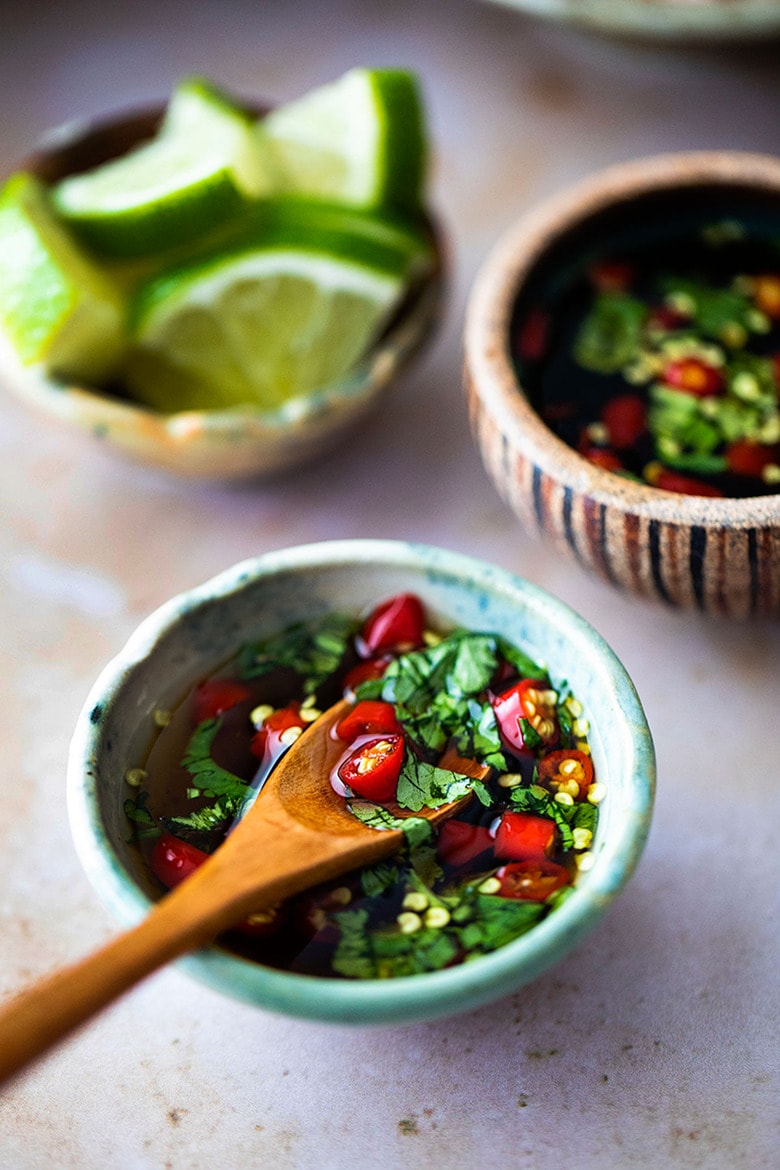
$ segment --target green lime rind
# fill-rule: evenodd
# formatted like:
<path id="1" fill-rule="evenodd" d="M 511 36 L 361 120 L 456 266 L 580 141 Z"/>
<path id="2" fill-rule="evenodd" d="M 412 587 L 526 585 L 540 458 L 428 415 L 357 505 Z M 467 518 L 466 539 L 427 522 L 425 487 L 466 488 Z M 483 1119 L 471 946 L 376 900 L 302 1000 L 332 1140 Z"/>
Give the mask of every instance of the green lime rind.
<path id="1" fill-rule="evenodd" d="M 53 187 L 52 196 L 56 210 L 85 244 L 101 257 L 129 260 L 161 253 L 197 242 L 220 226 L 240 216 L 247 200 L 269 191 L 274 184 L 259 148 L 254 122 L 219 89 L 200 79 L 188 79 L 175 89 L 160 130 L 154 138 L 122 156 L 81 173 L 66 177 Z"/>
<path id="2" fill-rule="evenodd" d="M 425 119 L 422 97 L 417 79 L 407 71 L 395 69 L 373 70 L 372 81 L 374 86 L 383 89 L 383 105 L 385 148 L 383 159 L 384 166 L 378 186 L 383 204 L 412 210 L 420 206 L 428 165 Z"/>
<path id="3" fill-rule="evenodd" d="M 266 144 L 275 152 L 281 187 L 285 194 L 336 201 L 359 207 L 395 206 L 406 209 L 419 207 L 427 162 L 425 121 L 419 85 L 413 74 L 403 69 L 352 69 L 336 81 L 316 89 L 268 114 L 261 124 Z"/>
<path id="4" fill-rule="evenodd" d="M 126 380 L 135 398 L 162 412 L 228 408 L 250 405 L 264 411 L 276 410 L 290 400 L 332 386 L 345 376 L 371 345 L 403 295 L 405 284 L 403 269 L 372 268 L 352 258 L 304 247 L 299 240 L 296 245 L 269 244 L 212 258 L 209 262 L 171 274 L 147 288 L 136 306 L 133 347 L 126 368 Z"/>
<path id="5" fill-rule="evenodd" d="M 38 178 L 26 172 L 17 172 L 8 179 L 0 193 L 0 321 L 23 365 L 41 363 L 48 374 L 56 378 L 96 384 L 110 380 L 118 373 L 127 345 L 125 298 L 103 270 L 82 250 L 54 213 L 46 189 Z"/>
<path id="6" fill-rule="evenodd" d="M 279 249 L 338 258 L 407 280 L 432 264 L 434 254 L 430 238 L 419 228 L 402 218 L 384 218 L 335 205 L 281 199 L 256 202 L 251 208 L 245 208 L 242 218 L 212 246 L 207 245 L 196 254 L 161 270 L 139 288 L 130 301 L 130 326 L 134 331 L 157 304 L 167 299 L 172 288 L 181 287 L 191 277 L 199 278 L 208 270 L 229 260 L 260 250 Z"/>

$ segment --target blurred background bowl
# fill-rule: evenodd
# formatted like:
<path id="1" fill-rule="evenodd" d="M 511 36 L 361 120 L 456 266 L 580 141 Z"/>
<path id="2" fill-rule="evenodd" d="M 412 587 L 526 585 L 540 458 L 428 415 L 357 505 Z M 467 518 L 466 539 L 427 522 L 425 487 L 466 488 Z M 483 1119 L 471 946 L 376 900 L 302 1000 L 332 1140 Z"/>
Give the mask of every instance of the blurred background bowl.
<path id="1" fill-rule="evenodd" d="M 432 334 L 441 316 L 445 287 L 443 244 L 438 226 L 429 218 L 426 222 L 435 257 L 433 268 L 412 286 L 379 340 L 340 383 L 291 400 L 276 410 L 264 411 L 247 405 L 225 410 L 162 413 L 91 387 L 64 384 L 47 378 L 37 370 L 22 366 L 6 339 L 0 335 L 0 383 L 41 413 L 135 459 L 185 477 L 220 480 L 270 475 L 298 465 L 329 451 L 361 419 L 367 415 L 394 380 L 402 374 Z M 49 183 L 122 154 L 155 134 L 164 110 L 160 106 L 86 123 L 71 123 L 48 133 L 32 155 L 18 164 Z"/>
<path id="2" fill-rule="evenodd" d="M 156 707 L 173 707 L 194 681 L 210 672 L 246 642 L 331 610 L 359 615 L 387 597 L 406 590 L 419 594 L 433 622 L 499 632 L 548 666 L 553 680 L 565 680 L 585 708 L 596 774 L 608 787 L 593 848 L 595 865 L 580 876 L 570 896 L 530 933 L 475 961 L 434 973 L 384 980 L 341 980 L 289 974 L 240 958 L 214 946 L 182 961 L 189 973 L 228 995 L 274 1011 L 321 1020 L 367 1024 L 402 1024 L 464 1011 L 508 993 L 559 960 L 600 920 L 635 868 L 650 828 L 656 765 L 651 736 L 635 688 L 614 653 L 581 617 L 543 591 L 506 572 L 463 555 L 401 542 L 363 540 L 327 542 L 279 551 L 235 566 L 206 584 L 173 599 L 147 619 L 97 681 L 78 720 L 69 756 L 68 797 L 71 826 L 78 854 L 99 896 L 120 921 L 131 925 L 147 913 L 156 892 L 130 836 L 122 805 L 128 794 L 124 771 L 148 750 Z"/>
<path id="3" fill-rule="evenodd" d="M 780 160 L 768 156 L 728 151 L 663 155 L 613 166 L 554 196 L 522 216 L 495 246 L 479 273 L 470 296 L 465 327 L 465 378 L 472 430 L 487 471 L 498 491 L 526 527 L 613 584 L 641 595 L 719 615 L 741 618 L 759 614 L 780 615 L 780 493 L 744 498 L 707 498 L 659 490 L 594 466 L 550 430 L 529 401 L 517 375 L 510 351 L 510 325 L 518 299 L 544 264 L 565 265 L 590 240 L 609 240 L 610 224 L 643 226 L 687 206 L 705 208 L 710 198 L 720 207 L 750 199 L 780 219 Z"/>
<path id="4" fill-rule="evenodd" d="M 504 5 L 538 16 L 566 22 L 613 35 L 659 39 L 672 42 L 746 40 L 764 37 L 780 30 L 780 4 L 775 0 L 496 0 Z"/>

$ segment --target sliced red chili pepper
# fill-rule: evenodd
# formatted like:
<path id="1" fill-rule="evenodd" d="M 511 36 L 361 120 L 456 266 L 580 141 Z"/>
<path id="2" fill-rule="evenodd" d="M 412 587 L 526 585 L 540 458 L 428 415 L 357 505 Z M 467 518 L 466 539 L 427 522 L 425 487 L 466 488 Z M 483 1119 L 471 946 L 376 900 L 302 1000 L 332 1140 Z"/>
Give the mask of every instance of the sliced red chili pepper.
<path id="1" fill-rule="evenodd" d="M 638 394 L 630 392 L 613 396 L 604 406 L 601 413 L 601 420 L 609 430 L 609 440 L 612 447 L 618 450 L 624 450 L 633 446 L 646 430 L 646 406 L 642 397 Z"/>
<path id="2" fill-rule="evenodd" d="M 753 294 L 756 306 L 770 318 L 780 318 L 780 275 L 764 275 L 754 278 L 753 285 Z"/>
<path id="3" fill-rule="evenodd" d="M 250 743 L 250 749 L 253 755 L 260 759 L 266 758 L 270 755 L 279 755 L 285 746 L 280 743 L 280 737 L 283 732 L 291 728 L 303 728 L 307 725 L 300 715 L 300 705 L 299 701 L 294 701 L 286 706 L 271 713 L 255 733 Z"/>
<path id="4" fill-rule="evenodd" d="M 350 742 L 359 736 L 370 733 L 391 734 L 400 734 L 401 730 L 393 704 L 378 700 L 362 700 L 337 724 L 336 733 L 340 739 Z"/>
<path id="5" fill-rule="evenodd" d="M 169 834 L 163 834 L 155 844 L 149 859 L 150 868 L 155 877 L 168 889 L 175 887 L 188 877 L 208 859 L 209 855 L 196 847 Z M 279 907 L 273 907 L 251 915 L 233 929 L 245 934 L 263 937 L 278 930 L 284 919 Z"/>
<path id="6" fill-rule="evenodd" d="M 737 474 L 760 478 L 766 466 L 777 461 L 780 456 L 780 452 L 777 446 L 770 446 L 746 439 L 741 439 L 730 444 L 726 450 L 726 460 L 731 471 Z"/>
<path id="7" fill-rule="evenodd" d="M 356 690 L 362 682 L 383 677 L 388 666 L 393 660 L 393 655 L 380 655 L 375 657 L 365 659 L 357 664 L 348 671 L 343 680 L 343 692 L 347 694 Z"/>
<path id="8" fill-rule="evenodd" d="M 494 850 L 497 857 L 517 861 L 538 861 L 548 859 L 553 852 L 557 835 L 557 827 L 554 821 L 548 818 L 520 812 L 505 811 L 501 816 L 495 835 Z"/>
<path id="9" fill-rule="evenodd" d="M 687 324 L 690 320 L 690 315 L 678 309 L 667 306 L 657 306 L 651 310 L 647 322 L 649 329 L 668 330 L 673 330 Z"/>
<path id="10" fill-rule="evenodd" d="M 704 397 L 718 394 L 724 387 L 723 375 L 719 369 L 695 357 L 689 357 L 670 362 L 663 370 L 663 380 L 667 385 L 693 395 Z"/>
<path id="11" fill-rule="evenodd" d="M 167 889 L 173 888 L 186 878 L 208 858 L 208 854 L 192 845 L 169 834 L 163 834 L 155 843 L 150 856 L 149 862 L 152 873 Z"/>
<path id="12" fill-rule="evenodd" d="M 381 803 L 394 798 L 403 761 L 405 748 L 403 735 L 388 735 L 366 739 L 338 766 L 338 778 L 356 793 L 366 799 Z"/>
<path id="13" fill-rule="evenodd" d="M 496 876 L 502 884 L 498 894 L 503 897 L 537 901 L 544 901 L 553 893 L 571 882 L 571 876 L 566 868 L 548 860 L 522 861 L 503 866 L 497 870 Z"/>
<path id="14" fill-rule="evenodd" d="M 225 711 L 250 698 L 252 693 L 247 686 L 235 680 L 214 678 L 206 680 L 197 685 L 194 696 L 194 718 L 197 723 L 214 718 Z"/>
<path id="15" fill-rule="evenodd" d="M 582 446 L 580 452 L 588 461 L 605 470 L 615 472 L 624 470 L 624 466 L 619 456 L 614 451 L 607 447 L 600 446 L 593 444 Z"/>
<path id="16" fill-rule="evenodd" d="M 512 750 L 523 752 L 528 752 L 521 721 L 525 719 L 546 744 L 553 744 L 557 739 L 559 731 L 552 694 L 542 681 L 524 678 L 505 691 L 492 698 L 492 705 L 502 738 Z"/>
<path id="17" fill-rule="evenodd" d="M 667 469 L 662 469 L 653 480 L 653 485 L 664 490 L 695 496 L 714 497 L 722 497 L 724 493 L 716 487 L 695 479 Z"/>
<path id="18" fill-rule="evenodd" d="M 360 641 L 366 656 L 373 656 L 385 651 L 397 651 L 417 648 L 422 644 L 425 625 L 425 618 L 422 604 L 419 598 L 413 594 L 405 593 L 394 597 L 376 607 L 362 627 Z"/>
<path id="19" fill-rule="evenodd" d="M 602 261 L 592 264 L 588 270 L 588 276 L 593 286 L 600 292 L 621 292 L 627 290 L 634 278 L 634 269 L 631 264 L 621 261 Z"/>
<path id="20" fill-rule="evenodd" d="M 442 862 L 454 867 L 460 867 L 469 863 L 480 855 L 493 847 L 494 839 L 487 827 L 475 825 L 455 819 L 450 819 L 443 823 L 439 831 L 437 846 L 437 855 Z"/>
<path id="21" fill-rule="evenodd" d="M 560 749 L 546 754 L 538 761 L 537 774 L 539 784 L 555 791 L 573 780 L 578 784 L 578 794 L 570 793 L 574 799 L 583 800 L 587 795 L 588 790 L 594 779 L 594 772 L 592 760 L 587 754 L 577 749 Z"/>
<path id="22" fill-rule="evenodd" d="M 549 332 L 549 315 L 543 310 L 538 308 L 531 310 L 518 329 L 515 340 L 517 353 L 520 358 L 527 361 L 538 361 L 544 356 L 547 347 Z"/>

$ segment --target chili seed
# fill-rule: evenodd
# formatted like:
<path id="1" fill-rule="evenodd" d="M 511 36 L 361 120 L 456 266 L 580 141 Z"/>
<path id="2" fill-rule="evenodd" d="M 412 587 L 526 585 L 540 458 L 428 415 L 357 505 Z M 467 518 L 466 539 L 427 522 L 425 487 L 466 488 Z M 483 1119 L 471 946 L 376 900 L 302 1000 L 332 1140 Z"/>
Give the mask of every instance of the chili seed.
<path id="1" fill-rule="evenodd" d="M 501 888 L 501 882 L 496 876 L 491 876 L 483 881 L 478 888 L 478 892 L 488 895 L 496 894 Z"/>
<path id="2" fill-rule="evenodd" d="M 581 827 L 573 829 L 573 843 L 575 850 L 585 850 L 589 848 L 592 842 L 593 834 L 591 829 Z"/>
<path id="3" fill-rule="evenodd" d="M 279 742 L 285 746 L 291 746 L 300 736 L 303 729 L 297 726 L 294 726 L 283 729 L 279 736 Z"/>
<path id="4" fill-rule="evenodd" d="M 574 804 L 574 801 L 572 795 L 565 791 L 558 791 L 553 798 L 556 803 L 563 805 L 570 806 Z"/>
<path id="5" fill-rule="evenodd" d="M 139 768 L 130 768 L 125 774 L 125 779 L 126 783 L 133 787 L 140 787 L 148 775 L 145 769 Z"/>
<path id="6" fill-rule="evenodd" d="M 522 783 L 523 779 L 522 775 L 517 773 L 506 773 L 498 776 L 498 785 L 505 788 L 512 788 L 517 786 Z"/>
<path id="7" fill-rule="evenodd" d="M 274 707 L 268 704 L 261 704 L 252 710 L 250 714 L 250 721 L 257 729 L 261 728 L 269 716 L 274 712 Z"/>
<path id="8" fill-rule="evenodd" d="M 159 728 L 167 727 L 171 720 L 171 712 L 167 710 L 158 708 L 153 712 L 153 718 L 155 725 Z"/>
<path id="9" fill-rule="evenodd" d="M 429 905 L 428 897 L 420 891 L 412 891 L 405 896 L 402 904 L 404 909 L 417 912 L 421 912 L 427 909 Z"/>
<path id="10" fill-rule="evenodd" d="M 435 929 L 439 929 L 447 925 L 450 920 L 450 913 L 444 906 L 433 906 L 428 909 L 424 917 L 424 922 L 425 926 Z"/>
<path id="11" fill-rule="evenodd" d="M 597 804 L 601 802 L 606 795 L 606 786 L 602 783 L 596 782 L 588 788 L 587 798 L 590 803 Z"/>
<path id="12" fill-rule="evenodd" d="M 396 920 L 402 934 L 411 934 L 416 932 L 422 928 L 422 920 L 418 914 L 411 912 L 405 912 L 398 915 Z"/>

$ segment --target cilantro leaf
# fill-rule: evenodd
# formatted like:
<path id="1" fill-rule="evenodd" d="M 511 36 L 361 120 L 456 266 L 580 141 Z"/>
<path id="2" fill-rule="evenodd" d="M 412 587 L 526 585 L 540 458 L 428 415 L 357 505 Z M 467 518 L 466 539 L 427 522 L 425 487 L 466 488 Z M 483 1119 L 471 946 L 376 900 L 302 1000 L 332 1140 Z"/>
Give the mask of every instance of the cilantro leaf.
<path id="1" fill-rule="evenodd" d="M 243 678 L 259 677 L 281 666 L 290 668 L 302 676 L 304 694 L 312 694 L 337 671 L 343 660 L 350 639 L 358 627 L 355 620 L 344 615 L 327 613 L 317 620 L 292 624 L 280 633 L 245 648 L 240 657 L 240 670 Z"/>
<path id="2" fill-rule="evenodd" d="M 599 373 L 608 374 L 618 372 L 640 350 L 642 325 L 646 314 L 644 303 L 622 293 L 604 293 L 597 297 L 590 312 L 582 322 L 574 346 L 574 360 L 584 368 Z"/>
<path id="3" fill-rule="evenodd" d="M 437 808 L 468 794 L 474 788 L 475 782 L 472 778 L 417 759 L 411 752 L 407 751 L 398 783 L 396 799 L 400 806 L 414 812 L 419 811 L 424 808 Z"/>
<path id="4" fill-rule="evenodd" d="M 212 744 L 221 725 L 221 718 L 218 717 L 204 721 L 197 726 L 189 742 L 181 763 L 193 779 L 197 781 L 197 786 L 206 797 L 228 796 L 243 800 L 252 791 L 251 786 L 216 763 L 211 754 Z"/>
<path id="5" fill-rule="evenodd" d="M 548 907 L 543 903 L 476 893 L 473 901 L 474 917 L 461 931 L 461 942 L 470 953 L 491 951 L 512 941 L 529 930 L 545 916 Z"/>

